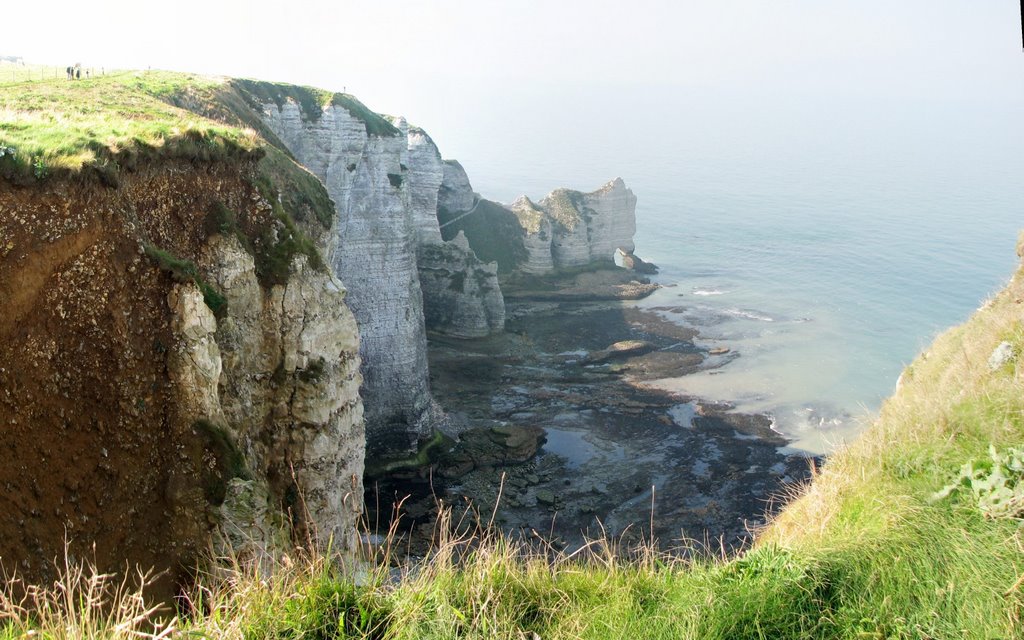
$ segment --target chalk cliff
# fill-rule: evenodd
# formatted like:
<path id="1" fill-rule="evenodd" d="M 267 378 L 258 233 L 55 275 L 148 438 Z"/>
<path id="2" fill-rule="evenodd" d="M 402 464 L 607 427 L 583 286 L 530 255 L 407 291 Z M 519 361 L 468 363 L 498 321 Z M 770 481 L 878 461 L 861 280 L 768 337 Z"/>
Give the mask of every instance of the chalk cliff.
<path id="1" fill-rule="evenodd" d="M 437 214 L 443 194 L 442 184 L 452 162 L 443 160 L 433 140 L 421 129 L 410 126 L 407 130 L 409 158 L 408 180 L 413 221 L 417 231 L 418 246 L 417 261 L 424 306 L 424 320 L 428 329 L 450 336 L 464 338 L 482 337 L 503 330 L 505 318 L 504 303 L 497 277 L 497 264 L 479 261 L 463 235 L 449 241 L 443 241 Z"/>
<path id="2" fill-rule="evenodd" d="M 443 242 L 437 219 L 438 196 L 445 168 L 435 144 L 423 130 L 408 125 L 402 118 L 386 119 L 369 111 L 350 98 L 337 96 L 324 106 L 305 110 L 296 99 L 263 102 L 262 120 L 300 162 L 321 179 L 335 204 L 338 221 L 328 250 L 333 270 L 350 290 L 348 302 L 360 326 L 368 448 L 370 456 L 412 450 L 442 423 L 441 410 L 430 396 L 426 348 L 426 327 L 460 337 L 478 337 L 504 328 L 504 306 L 494 269 L 479 261 L 467 245 Z"/>
<path id="3" fill-rule="evenodd" d="M 424 299 L 424 313 L 427 326 L 447 335 L 463 338 L 477 338 L 503 331 L 505 322 L 504 300 L 497 277 L 497 263 L 484 263 L 477 259 L 464 235 L 460 234 L 451 241 L 421 246 L 419 256 L 419 270 Z"/>
<path id="4" fill-rule="evenodd" d="M 416 260 L 419 235 L 407 182 L 409 157 L 406 137 L 399 128 L 374 113 L 353 113 L 343 104 L 331 103 L 307 115 L 296 101 L 288 100 L 279 105 L 269 102 L 263 108 L 264 121 L 300 163 L 321 179 L 335 204 L 337 220 L 327 254 L 334 272 L 349 289 L 348 303 L 360 327 L 360 352 L 364 360 L 362 396 L 365 404 L 367 437 L 371 454 L 386 450 L 410 450 L 432 430 L 438 409 L 429 392 L 423 305 Z"/>

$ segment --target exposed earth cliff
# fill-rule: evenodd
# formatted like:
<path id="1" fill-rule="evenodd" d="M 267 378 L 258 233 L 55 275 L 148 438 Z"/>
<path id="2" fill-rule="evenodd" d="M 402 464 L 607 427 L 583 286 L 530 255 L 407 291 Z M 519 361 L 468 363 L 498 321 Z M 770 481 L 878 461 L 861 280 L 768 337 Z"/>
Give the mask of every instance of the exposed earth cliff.
<path id="1" fill-rule="evenodd" d="M 259 149 L 207 161 L 153 157 L 121 171 L 116 187 L 106 186 L 84 175 L 55 176 L 25 188 L 7 183 L 0 190 L 0 296 L 6 301 L 0 320 L 1 445 L 9 462 L 0 471 L 0 557 L 30 579 L 47 577 L 67 538 L 76 557 L 93 556 L 106 570 L 123 566 L 125 559 L 146 566 L 175 568 L 168 581 L 180 580 L 176 570 L 196 564 L 214 539 L 228 542 L 236 551 L 287 545 L 289 531 L 300 540 L 311 530 L 347 546 L 361 509 L 363 444 L 357 328 L 344 302 L 345 292 L 312 251 L 294 251 L 302 232 L 257 186 Z"/>
<path id="2" fill-rule="evenodd" d="M 179 568 L 192 565 L 212 545 L 235 552 L 280 547 L 292 540 L 323 540 L 342 550 L 351 543 L 361 508 L 364 457 L 383 469 L 427 444 L 440 428 L 455 436 L 466 424 L 449 420 L 430 392 L 426 334 L 463 339 L 499 335 L 506 322 L 500 275 L 545 273 L 609 262 L 615 249 L 631 250 L 635 199 L 620 179 L 591 194 L 557 190 L 527 216 L 476 197 L 459 163 L 446 162 L 425 131 L 371 112 L 350 96 L 254 81 L 223 81 L 171 74 L 132 74 L 71 85 L 54 83 L 4 97 L 6 112 L 33 124 L 0 141 L 0 291 L 8 305 L 0 318 L 3 445 L 16 462 L 0 474 L 5 485 L 0 556 L 15 559 L 27 575 L 45 575 L 64 538 L 98 542 L 97 560 L 106 567 L 128 558 L 143 565 Z M 536 454 L 539 430 L 534 427 L 501 436 L 528 445 L 511 457 L 521 463 Z M 455 209 L 475 235 L 486 233 L 494 241 L 477 252 L 470 236 L 439 220 Z M 46 144 L 54 127 L 72 142 L 56 151 Z M 102 105 L 98 116 L 74 106 L 83 99 Z M 50 106 L 40 107 L 35 94 L 46 93 Z"/>

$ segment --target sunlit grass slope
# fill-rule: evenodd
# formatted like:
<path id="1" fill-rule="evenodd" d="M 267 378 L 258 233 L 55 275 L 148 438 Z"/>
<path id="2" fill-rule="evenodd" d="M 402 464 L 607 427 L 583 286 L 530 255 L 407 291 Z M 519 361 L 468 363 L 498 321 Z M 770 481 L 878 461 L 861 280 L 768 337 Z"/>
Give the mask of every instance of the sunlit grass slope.
<path id="1" fill-rule="evenodd" d="M 5 177 L 43 179 L 54 173 L 80 172 L 84 169 L 96 169 L 104 176 L 115 176 L 120 163 L 133 161 L 139 155 L 183 155 L 187 157 L 221 157 L 248 151 L 259 145 L 252 130 L 225 125 L 172 105 L 170 101 L 187 99 L 190 94 L 201 100 L 208 98 L 222 81 L 185 74 L 162 72 L 121 72 L 105 76 L 69 81 L 62 77 L 43 81 L 0 83 L 0 171 Z"/>

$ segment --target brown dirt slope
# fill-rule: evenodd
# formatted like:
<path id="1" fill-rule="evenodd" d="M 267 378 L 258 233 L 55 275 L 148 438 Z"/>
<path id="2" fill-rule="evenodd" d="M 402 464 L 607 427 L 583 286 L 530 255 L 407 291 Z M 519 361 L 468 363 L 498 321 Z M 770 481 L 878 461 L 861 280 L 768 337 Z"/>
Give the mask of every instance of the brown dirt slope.
<path id="1" fill-rule="evenodd" d="M 0 182 L 0 458 L 0 561 L 8 572 L 15 570 L 32 581 L 51 578 L 54 557 L 62 556 L 65 536 L 76 559 L 95 559 L 102 569 L 124 568 L 126 558 L 143 566 L 176 567 L 162 582 L 162 591 L 167 595 L 208 544 L 211 524 L 203 487 L 215 462 L 191 423 L 185 423 L 173 404 L 164 355 L 171 342 L 167 296 L 175 280 L 143 253 L 143 242 L 154 244 L 178 257 L 195 260 L 211 226 L 211 217 L 219 202 L 237 213 L 239 227 L 255 236 L 270 223 L 268 212 L 255 206 L 254 163 L 169 160 L 138 168 L 113 189 L 81 178 L 51 179 L 26 188 Z"/>

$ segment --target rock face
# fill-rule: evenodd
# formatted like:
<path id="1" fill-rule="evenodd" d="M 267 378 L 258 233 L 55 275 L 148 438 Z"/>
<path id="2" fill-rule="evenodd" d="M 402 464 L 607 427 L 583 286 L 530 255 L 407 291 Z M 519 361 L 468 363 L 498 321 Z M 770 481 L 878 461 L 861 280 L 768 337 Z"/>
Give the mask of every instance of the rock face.
<path id="1" fill-rule="evenodd" d="M 450 336 L 462 338 L 478 338 L 502 331 L 505 323 L 505 312 L 504 301 L 497 278 L 497 263 L 483 263 L 477 259 L 464 235 L 460 233 L 453 241 L 427 245 L 420 248 L 419 270 L 424 299 L 425 320 L 428 327 Z"/>
<path id="2" fill-rule="evenodd" d="M 634 271 L 640 274 L 657 274 L 659 269 L 656 265 L 647 262 L 636 256 L 631 252 L 620 248 L 618 251 L 622 264 L 623 268 Z"/>
<path id="3" fill-rule="evenodd" d="M 342 549 L 351 547 L 360 508 L 364 442 L 356 320 L 344 302 L 345 291 L 333 275 L 312 269 L 305 259 L 298 260 L 290 280 L 265 292 L 257 280 L 254 261 L 234 237 L 214 236 L 205 248 L 202 263 L 209 282 L 220 288 L 227 302 L 227 311 L 206 339 L 220 345 L 220 363 L 214 356 L 211 368 L 220 366 L 222 373 L 207 393 L 187 393 L 187 397 L 212 398 L 219 389 L 219 402 L 201 408 L 195 419 L 223 419 L 237 442 L 245 444 L 244 456 L 261 468 L 276 469 L 301 489 L 301 504 L 289 504 L 304 528 L 299 534 L 331 539 Z M 242 478 L 222 508 L 225 514 L 246 514 L 242 500 L 263 490 L 255 480 Z M 262 532 L 275 530 L 267 521 L 254 526 L 248 522 L 233 522 L 229 531 L 248 544 L 272 545 L 270 540 L 261 541 Z M 176 323 L 189 323 L 192 308 L 210 315 L 207 308 L 195 304 L 197 289 L 191 284 L 187 290 L 194 303 L 173 318 Z M 178 370 L 204 371 L 201 359 L 189 356 Z M 179 343 L 190 344 L 185 333 Z"/>
<path id="4" fill-rule="evenodd" d="M 473 191 L 466 171 L 457 160 L 444 160 L 443 173 L 443 178 L 438 195 L 438 210 L 454 214 L 469 212 L 474 206 L 478 198 Z"/>
<path id="5" fill-rule="evenodd" d="M 539 202 L 537 206 L 512 208 L 527 235 L 527 245 L 531 255 L 539 254 L 536 259 L 523 268 L 529 272 L 535 263 L 542 265 L 536 272 L 543 272 L 546 268 L 548 254 L 554 269 L 580 267 L 596 262 L 612 261 L 617 248 L 632 254 L 634 247 L 636 197 L 618 177 L 594 192 L 586 193 L 564 189 L 554 191 Z M 544 251 L 544 238 L 549 238 L 548 251 Z M 536 220 L 539 212 L 541 220 L 539 226 Z"/>
<path id="6" fill-rule="evenodd" d="M 480 262 L 463 234 L 445 243 L 442 237 L 437 216 L 443 192 L 451 205 L 464 206 L 467 202 L 471 210 L 475 199 L 471 191 L 466 198 L 465 188 L 470 190 L 468 179 L 458 163 L 442 161 L 441 154 L 427 134 L 416 127 L 409 127 L 407 132 L 409 160 L 408 184 L 412 217 L 417 231 L 418 245 L 417 261 L 424 306 L 424 321 L 428 329 L 453 337 L 466 338 L 482 337 L 504 330 L 504 303 L 497 277 L 497 264 Z M 460 189 L 456 192 L 444 188 L 444 177 L 453 175 L 452 167 L 458 167 L 454 174 Z"/>
<path id="7" fill-rule="evenodd" d="M 360 327 L 369 456 L 411 451 L 440 424 L 440 409 L 430 396 L 425 327 L 455 336 L 479 337 L 504 328 L 504 308 L 495 268 L 479 261 L 466 243 L 444 243 L 438 224 L 438 200 L 447 168 L 429 135 L 401 119 L 392 119 L 391 128 L 372 132 L 366 115 L 343 104 L 329 104 L 318 114 L 306 114 L 295 101 L 263 104 L 263 120 L 296 158 L 322 180 L 336 206 L 338 222 L 330 248 L 330 263 L 350 292 L 348 301 Z"/>
<path id="8" fill-rule="evenodd" d="M 445 170 L 440 153 L 433 141 L 423 130 L 416 127 L 407 127 L 402 120 L 400 128 L 406 133 L 408 145 L 408 172 L 407 176 L 411 213 L 419 245 L 441 244 L 442 239 L 437 220 L 438 198 Z"/>
<path id="9" fill-rule="evenodd" d="M 264 104 L 263 120 L 303 166 L 320 178 L 336 205 L 337 222 L 328 255 L 334 272 L 349 288 L 348 303 L 356 317 L 361 337 L 360 352 L 364 362 L 362 395 L 366 409 L 366 425 L 369 454 L 414 449 L 418 440 L 430 434 L 438 410 L 429 392 L 423 307 L 416 257 L 422 221 L 414 219 L 410 190 L 407 185 L 409 160 L 406 135 L 393 126 L 373 135 L 367 122 L 341 105 L 329 104 L 315 118 L 307 118 L 295 101 Z"/>
<path id="10" fill-rule="evenodd" d="M 484 259 L 495 257 L 504 273 L 517 272 L 540 275 L 600 263 L 611 263 L 617 250 L 632 256 L 634 246 L 636 197 L 618 177 L 595 191 L 586 193 L 565 189 L 556 190 L 537 203 L 523 195 L 507 207 L 478 200 L 473 213 L 453 213 L 441 209 L 444 236 L 449 237 L 461 230 L 465 233 L 473 250 Z M 450 173 L 446 171 L 442 187 L 442 202 L 458 203 L 458 207 L 465 207 L 467 187 L 462 184 L 462 175 L 454 167 Z"/>
<path id="11" fill-rule="evenodd" d="M 54 179 L 29 188 L 0 187 L 0 299 L 6 300 L 0 321 L 0 445 L 9 464 L 0 467 L 0 554 L 5 566 L 32 580 L 52 580 L 52 558 L 63 557 L 65 530 L 74 556 L 93 558 L 104 572 L 135 564 L 169 570 L 158 589 L 165 597 L 216 541 L 226 540 L 236 553 L 287 544 L 291 535 L 298 540 L 334 538 L 334 549 L 346 548 L 362 508 L 363 434 L 357 330 L 339 281 L 304 254 L 287 255 L 286 271 L 272 280 L 262 259 L 274 253 L 288 230 L 256 187 L 254 161 L 201 163 L 161 159 L 123 176 L 117 190 L 82 180 Z M 211 221 L 224 209 L 232 210 L 235 230 L 221 233 Z"/>

